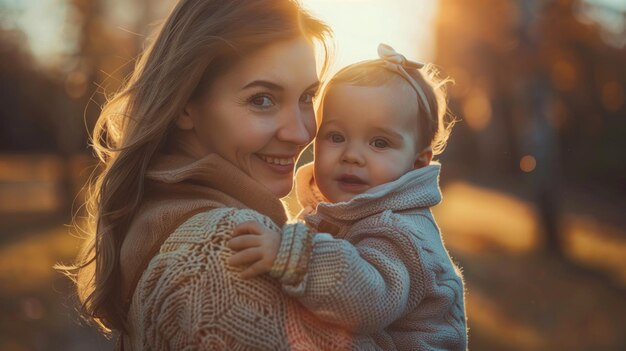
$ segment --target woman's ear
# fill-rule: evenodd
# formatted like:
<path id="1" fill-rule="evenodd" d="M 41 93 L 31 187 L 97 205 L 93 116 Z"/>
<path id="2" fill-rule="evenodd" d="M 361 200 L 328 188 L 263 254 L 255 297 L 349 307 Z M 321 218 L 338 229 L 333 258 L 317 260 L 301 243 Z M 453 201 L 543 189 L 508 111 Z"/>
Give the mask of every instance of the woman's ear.
<path id="1" fill-rule="evenodd" d="M 414 169 L 416 169 L 429 165 L 432 160 L 433 154 L 432 149 L 433 148 L 429 147 L 419 153 L 416 158 L 414 165 Z"/>
<path id="2" fill-rule="evenodd" d="M 194 108 L 192 102 L 188 102 L 185 106 L 183 110 L 177 118 L 176 117 L 175 123 L 178 128 L 182 130 L 192 130 L 194 127 L 194 120 L 192 115 Z"/>

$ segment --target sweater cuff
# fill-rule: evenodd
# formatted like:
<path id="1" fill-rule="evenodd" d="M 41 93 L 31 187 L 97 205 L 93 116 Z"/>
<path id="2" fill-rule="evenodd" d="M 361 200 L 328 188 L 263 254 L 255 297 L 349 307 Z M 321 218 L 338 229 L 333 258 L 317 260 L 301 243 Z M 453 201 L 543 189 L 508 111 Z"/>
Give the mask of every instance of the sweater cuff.
<path id="1" fill-rule="evenodd" d="M 275 278 L 285 285 L 296 285 L 302 280 L 307 270 L 310 257 L 312 252 L 314 231 L 303 223 L 300 222 L 296 223 L 291 223 L 283 225 L 283 235 L 278 253 L 269 275 Z"/>

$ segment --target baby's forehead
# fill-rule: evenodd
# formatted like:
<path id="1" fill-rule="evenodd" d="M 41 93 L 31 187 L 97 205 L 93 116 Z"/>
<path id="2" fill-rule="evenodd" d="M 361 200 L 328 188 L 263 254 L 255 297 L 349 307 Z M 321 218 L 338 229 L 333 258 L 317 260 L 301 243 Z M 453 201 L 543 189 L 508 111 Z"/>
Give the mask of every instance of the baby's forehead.
<path id="1" fill-rule="evenodd" d="M 418 109 L 417 96 L 413 89 L 407 84 L 398 84 L 395 82 L 388 82 L 388 84 L 368 85 L 342 83 L 334 84 L 327 89 L 322 107 L 322 115 L 333 118 L 338 118 L 356 113 L 372 116 L 376 116 L 389 123 L 413 124 L 418 118 Z"/>
<path id="2" fill-rule="evenodd" d="M 323 111 L 318 121 L 320 132 L 317 137 L 325 138 L 327 133 L 335 131 L 343 133 L 350 138 L 357 140 L 362 138 L 369 139 L 375 136 L 389 137 L 391 141 L 401 139 L 407 146 L 416 143 L 419 138 L 419 126 L 416 103 L 411 107 L 411 100 L 395 89 L 390 89 L 385 86 L 373 87 L 347 85 L 335 87 L 325 98 L 323 104 Z"/>

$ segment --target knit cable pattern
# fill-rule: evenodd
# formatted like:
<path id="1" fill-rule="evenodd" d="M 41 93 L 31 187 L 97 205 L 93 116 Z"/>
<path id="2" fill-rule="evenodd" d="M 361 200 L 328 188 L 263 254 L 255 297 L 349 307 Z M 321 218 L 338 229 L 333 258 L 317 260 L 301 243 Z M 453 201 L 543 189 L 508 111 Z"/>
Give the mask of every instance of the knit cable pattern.
<path id="1" fill-rule="evenodd" d="M 128 316 L 131 327 L 130 336 L 134 350 L 346 350 L 353 349 L 352 337 L 347 332 L 321 321 L 281 291 L 279 283 L 267 275 L 246 281 L 238 277 L 240 269 L 228 266 L 225 261 L 233 253 L 226 245 L 234 227 L 241 223 L 252 220 L 258 221 L 272 229 L 278 230 L 277 226 L 270 220 L 254 211 L 220 208 L 196 215 L 183 224 L 167 239 L 142 276 L 135 292 Z"/>

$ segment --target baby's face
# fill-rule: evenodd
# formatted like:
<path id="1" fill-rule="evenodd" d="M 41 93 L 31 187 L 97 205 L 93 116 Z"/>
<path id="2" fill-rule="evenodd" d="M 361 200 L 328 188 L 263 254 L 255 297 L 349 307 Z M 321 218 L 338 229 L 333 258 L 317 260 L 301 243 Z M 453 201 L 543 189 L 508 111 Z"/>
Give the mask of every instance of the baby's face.
<path id="1" fill-rule="evenodd" d="M 314 171 L 316 183 L 324 196 L 331 202 L 340 202 L 347 201 L 375 186 L 393 181 L 413 169 L 419 152 L 416 146 L 417 130 L 417 107 L 416 98 L 413 92 L 393 86 L 368 87 L 339 84 L 332 87 L 325 98 L 319 130 L 315 142 L 315 156 Z"/>

